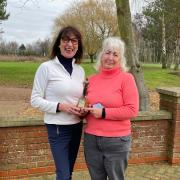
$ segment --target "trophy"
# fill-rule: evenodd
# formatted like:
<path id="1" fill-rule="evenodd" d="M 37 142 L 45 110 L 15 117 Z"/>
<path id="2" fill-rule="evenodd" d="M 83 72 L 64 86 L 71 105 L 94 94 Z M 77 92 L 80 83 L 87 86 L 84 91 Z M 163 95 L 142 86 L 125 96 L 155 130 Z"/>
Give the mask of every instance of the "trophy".
<path id="1" fill-rule="evenodd" d="M 81 108 L 84 108 L 86 103 L 84 97 L 83 97 L 79 99 L 78 104 L 77 106 Z"/>

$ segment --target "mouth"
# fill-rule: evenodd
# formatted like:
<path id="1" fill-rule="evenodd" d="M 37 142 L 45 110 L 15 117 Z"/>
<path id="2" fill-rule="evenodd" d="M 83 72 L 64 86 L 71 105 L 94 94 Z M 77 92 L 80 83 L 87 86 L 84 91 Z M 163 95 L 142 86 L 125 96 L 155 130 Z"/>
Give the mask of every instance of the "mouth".
<path id="1" fill-rule="evenodd" d="M 111 62 L 107 62 L 107 65 L 113 65 L 115 64 Z"/>
<path id="2" fill-rule="evenodd" d="M 74 49 L 70 48 L 65 48 L 65 51 L 69 53 L 72 52 L 74 52 Z"/>

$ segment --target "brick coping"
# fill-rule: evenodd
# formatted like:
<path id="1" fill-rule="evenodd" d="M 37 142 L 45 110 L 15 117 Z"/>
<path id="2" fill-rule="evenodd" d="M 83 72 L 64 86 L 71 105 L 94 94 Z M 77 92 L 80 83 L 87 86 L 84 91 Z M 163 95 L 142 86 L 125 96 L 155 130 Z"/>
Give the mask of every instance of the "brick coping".
<path id="1" fill-rule="evenodd" d="M 27 126 L 31 126 L 44 125 L 43 117 L 42 116 L 30 117 L 10 117 L 0 116 L 0 127 L 16 127 Z M 169 112 L 164 110 L 159 110 L 161 111 L 140 111 L 137 117 L 132 119 L 131 121 L 135 121 L 150 120 L 165 120 L 172 119 L 172 113 Z M 84 123 L 86 123 L 85 120 Z"/>
<path id="2" fill-rule="evenodd" d="M 156 89 L 158 93 L 163 94 L 170 95 L 171 96 L 180 97 L 180 87 L 157 87 Z"/>

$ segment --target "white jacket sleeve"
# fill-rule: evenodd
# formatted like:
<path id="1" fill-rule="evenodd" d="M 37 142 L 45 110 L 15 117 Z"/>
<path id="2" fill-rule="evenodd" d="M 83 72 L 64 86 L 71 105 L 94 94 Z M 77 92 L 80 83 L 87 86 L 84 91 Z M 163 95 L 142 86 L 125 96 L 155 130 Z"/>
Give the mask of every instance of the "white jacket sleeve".
<path id="1" fill-rule="evenodd" d="M 52 102 L 45 99 L 45 92 L 48 81 L 48 67 L 44 64 L 42 64 L 38 69 L 35 75 L 33 87 L 31 97 L 31 105 L 36 108 L 40 109 L 42 111 L 49 113 L 56 113 L 56 110 L 58 102 Z"/>

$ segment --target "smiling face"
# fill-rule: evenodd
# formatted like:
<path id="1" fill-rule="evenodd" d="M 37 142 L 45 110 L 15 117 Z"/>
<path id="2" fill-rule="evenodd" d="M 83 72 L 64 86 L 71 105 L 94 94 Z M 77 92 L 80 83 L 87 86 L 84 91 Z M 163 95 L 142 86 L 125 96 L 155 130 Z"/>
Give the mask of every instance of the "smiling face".
<path id="1" fill-rule="evenodd" d="M 113 49 L 106 49 L 108 50 L 104 50 L 106 51 L 102 54 L 101 61 L 102 68 L 107 69 L 111 69 L 117 67 L 121 66 L 120 65 L 120 54 L 117 50 Z"/>
<path id="2" fill-rule="evenodd" d="M 78 49 L 78 40 L 75 35 L 71 34 L 67 36 L 61 38 L 59 47 L 60 49 L 61 55 L 62 55 L 66 58 L 73 58 L 75 55 Z"/>

